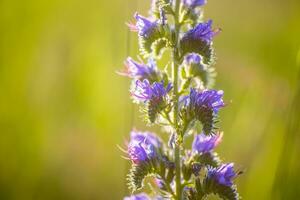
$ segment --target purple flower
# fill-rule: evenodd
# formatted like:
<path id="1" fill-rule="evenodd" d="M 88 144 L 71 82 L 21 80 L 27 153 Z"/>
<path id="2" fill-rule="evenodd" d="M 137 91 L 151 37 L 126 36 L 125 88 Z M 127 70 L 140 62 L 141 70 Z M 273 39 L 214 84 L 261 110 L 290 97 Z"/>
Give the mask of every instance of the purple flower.
<path id="1" fill-rule="evenodd" d="M 139 143 L 143 142 L 147 145 L 152 145 L 156 148 L 160 148 L 162 146 L 162 142 L 161 139 L 154 134 L 150 132 L 143 132 L 134 130 L 132 131 L 131 132 L 131 143 Z"/>
<path id="2" fill-rule="evenodd" d="M 156 151 L 154 145 L 150 144 L 147 144 L 147 143 L 143 141 L 139 142 L 134 141 L 129 143 L 127 152 L 131 161 L 136 164 L 139 164 L 149 159 L 151 159 L 156 156 Z"/>
<path id="3" fill-rule="evenodd" d="M 156 82 L 151 85 L 147 79 L 146 79 L 142 81 L 138 80 L 135 83 L 135 87 L 133 91 L 132 92 L 132 96 L 138 101 L 149 101 L 151 100 L 152 102 L 159 103 L 163 101 L 167 94 L 171 89 L 172 87 L 170 83 L 165 87 L 163 83 L 164 82 Z"/>
<path id="4" fill-rule="evenodd" d="M 140 63 L 135 61 L 130 57 L 128 57 L 125 62 L 125 70 L 124 70 L 118 73 L 121 75 L 128 76 L 128 77 L 138 79 L 143 79 L 141 80 L 148 78 L 150 79 L 153 78 L 155 79 L 157 75 L 157 70 L 156 63 L 151 58 L 148 63 L 149 64 L 145 64 L 142 62 Z"/>
<path id="5" fill-rule="evenodd" d="M 208 136 L 202 133 L 197 135 L 196 135 L 193 142 L 192 147 L 193 151 L 197 153 L 206 153 L 211 151 L 212 150 L 221 142 L 223 134 L 209 135 Z"/>
<path id="6" fill-rule="evenodd" d="M 140 193 L 140 194 L 133 195 L 128 197 L 126 197 L 122 200 L 150 200 L 150 197 L 144 193 Z"/>
<path id="7" fill-rule="evenodd" d="M 128 25 L 131 30 L 134 31 L 138 32 L 139 35 L 147 38 L 151 36 L 153 32 L 157 29 L 158 25 L 158 23 L 140 15 L 137 13 L 136 12 L 134 16 L 137 21 L 135 25 L 131 24 Z"/>
<path id="8" fill-rule="evenodd" d="M 204 110 L 202 109 L 208 110 L 206 109 L 213 110 L 214 113 L 217 113 L 219 109 L 225 106 L 225 105 L 222 98 L 223 96 L 223 92 L 222 90 L 216 91 L 218 90 L 208 90 L 206 89 L 200 92 L 197 91 L 193 88 L 192 87 L 188 100 L 188 104 L 194 108 L 196 112 L 197 111 L 199 111 Z"/>
<path id="9" fill-rule="evenodd" d="M 208 171 L 208 177 L 209 179 L 213 179 L 219 183 L 220 184 L 228 186 L 232 186 L 233 184 L 233 180 L 237 175 L 237 174 L 234 170 L 234 163 L 227 163 L 229 164 L 224 164 L 217 168 L 210 168 Z"/>
<path id="10" fill-rule="evenodd" d="M 183 105 L 181 113 L 184 114 L 187 120 L 193 120 L 193 118 L 195 118 L 201 122 L 203 126 L 203 130 L 204 134 L 208 135 L 212 133 L 213 129 L 215 129 L 215 121 L 216 123 L 215 117 L 219 109 L 225 105 L 222 98 L 223 96 L 223 91 L 219 90 L 220 91 L 212 90 L 203 90 L 199 92 L 192 88 L 189 95 L 184 97 L 181 101 L 185 102 L 184 103 L 184 107 Z"/>
<path id="11" fill-rule="evenodd" d="M 130 141 L 128 145 L 128 149 L 127 151 L 130 159 L 133 163 L 138 164 L 152 158 L 156 156 L 157 152 L 156 150 L 162 146 L 162 144 L 161 139 L 152 133 L 148 132 L 138 132 L 140 131 L 132 130 L 131 133 Z"/>
<path id="12" fill-rule="evenodd" d="M 205 5 L 207 2 L 207 0 L 183 0 L 183 4 L 187 7 L 193 8 L 199 6 Z"/>
<path id="13" fill-rule="evenodd" d="M 204 41 L 207 43 L 211 43 L 212 39 L 219 31 L 219 29 L 217 30 L 212 30 L 212 20 L 208 20 L 207 22 L 199 23 L 197 26 L 185 33 L 182 39 L 184 41 L 196 41 L 201 40 L 199 41 Z"/>

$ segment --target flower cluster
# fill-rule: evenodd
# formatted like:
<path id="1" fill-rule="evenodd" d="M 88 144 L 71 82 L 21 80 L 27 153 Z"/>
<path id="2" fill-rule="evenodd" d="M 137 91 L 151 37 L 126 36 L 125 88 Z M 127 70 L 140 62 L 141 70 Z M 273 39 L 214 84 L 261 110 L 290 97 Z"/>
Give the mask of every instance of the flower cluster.
<path id="1" fill-rule="evenodd" d="M 132 82 L 130 91 L 133 102 L 139 105 L 149 125 L 160 125 L 164 131 L 169 133 L 169 140 L 167 144 L 154 133 L 145 131 L 132 130 L 124 152 L 131 163 L 130 171 L 127 177 L 129 187 L 132 191 L 133 195 L 123 198 L 127 200 L 173 199 L 200 200 L 205 198 L 210 194 L 215 194 L 224 199 L 235 200 L 240 199 L 233 181 L 239 174 L 234 168 L 234 163 L 223 164 L 215 150 L 222 140 L 223 134 L 216 125 L 220 109 L 224 107 L 223 91 L 212 89 L 215 77 L 213 39 L 220 30 L 212 28 L 212 20 L 204 21 L 202 17 L 202 7 L 208 2 L 204 0 L 152 0 L 151 8 L 149 17 L 145 17 L 137 13 L 134 16 L 136 23 L 128 23 L 130 30 L 137 32 L 141 57 L 137 62 L 129 56 L 125 62 L 125 69 L 117 73 L 130 78 Z M 169 49 L 172 65 L 159 66 L 157 60 L 161 59 L 165 49 Z M 151 176 L 150 181 L 152 193 L 136 192 L 146 187 L 145 178 Z M 185 148 L 184 140 L 194 134 L 194 140 L 190 148 Z"/>

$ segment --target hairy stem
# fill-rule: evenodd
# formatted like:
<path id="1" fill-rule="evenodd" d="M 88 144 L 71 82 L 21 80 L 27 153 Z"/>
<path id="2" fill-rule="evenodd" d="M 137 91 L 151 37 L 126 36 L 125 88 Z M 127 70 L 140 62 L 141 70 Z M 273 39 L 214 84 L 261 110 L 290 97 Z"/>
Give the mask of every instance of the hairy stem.
<path id="1" fill-rule="evenodd" d="M 175 22 L 175 43 L 172 55 L 173 59 L 173 76 L 174 96 L 174 111 L 173 109 L 174 115 L 174 121 L 176 133 L 178 137 L 180 137 L 180 133 L 178 131 L 178 65 L 179 67 L 178 61 L 178 57 L 179 57 L 178 53 L 179 33 L 180 28 L 179 19 L 179 12 L 180 0 L 175 0 L 175 16 L 174 14 Z M 175 175 L 176 185 L 176 199 L 179 200 L 181 199 L 181 176 L 180 149 L 180 145 L 177 141 L 175 147 L 174 151 L 175 169 L 176 177 Z"/>

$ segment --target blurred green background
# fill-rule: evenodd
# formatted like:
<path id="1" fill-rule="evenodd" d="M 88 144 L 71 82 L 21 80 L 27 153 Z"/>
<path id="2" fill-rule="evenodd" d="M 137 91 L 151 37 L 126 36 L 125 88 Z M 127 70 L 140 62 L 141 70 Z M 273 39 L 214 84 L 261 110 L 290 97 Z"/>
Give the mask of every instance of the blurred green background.
<path id="1" fill-rule="evenodd" d="M 125 178 L 130 163 L 120 157 L 121 153 L 115 145 L 124 143 L 132 126 L 145 130 L 137 108 L 131 103 L 128 92 L 129 80 L 116 75 L 115 71 L 123 67 L 123 61 L 128 54 L 134 57 L 137 52 L 137 40 L 134 33 L 129 33 L 124 23 L 132 20 L 132 14 L 137 10 L 146 15 L 150 0 L 54 0 L 50 1 L 36 0 L 0 0 L 0 7 L 0 194 L 0 200 L 61 199 L 88 200 L 99 199 L 108 200 L 121 199 L 127 193 Z M 221 113 L 221 126 L 225 133 L 223 142 L 217 150 L 226 161 L 235 161 L 245 172 L 238 180 L 239 191 L 245 200 L 286 199 L 299 199 L 300 165 L 299 157 L 300 149 L 300 75 L 300 0 L 294 0 L 218 0 L 208 0 L 205 13 L 206 18 L 214 19 L 216 27 L 221 27 L 223 32 L 214 40 L 218 57 L 217 66 L 218 76 L 216 88 L 225 90 L 225 100 L 230 103 Z"/>

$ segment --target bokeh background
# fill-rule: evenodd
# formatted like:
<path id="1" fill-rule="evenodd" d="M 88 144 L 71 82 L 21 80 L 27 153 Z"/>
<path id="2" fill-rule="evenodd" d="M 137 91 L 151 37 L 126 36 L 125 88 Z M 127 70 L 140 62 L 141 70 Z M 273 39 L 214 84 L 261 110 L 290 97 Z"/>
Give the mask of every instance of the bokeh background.
<path id="1" fill-rule="evenodd" d="M 50 1 L 36 0 L 0 0 L 0 200 L 51 200 L 55 199 L 74 200 L 111 200 L 120 199 L 129 192 L 126 188 L 125 177 L 130 164 L 120 157 L 121 152 L 116 145 L 123 144 L 132 126 L 145 130 L 137 108 L 131 103 L 128 92 L 129 80 L 116 75 L 115 71 L 122 68 L 124 59 L 128 54 L 134 57 L 137 52 L 137 40 L 134 33 L 129 33 L 125 23 L 132 20 L 132 15 L 137 9 L 146 16 L 150 1 L 146 0 L 54 0 Z M 217 67 L 218 75 L 216 88 L 225 90 L 225 100 L 230 103 L 221 113 L 221 126 L 225 134 L 223 142 L 218 149 L 224 160 L 236 162 L 245 172 L 237 181 L 241 195 L 245 200 L 292 199 L 299 199 L 300 165 L 299 157 L 300 149 L 300 75 L 300 0 L 209 0 L 205 13 L 206 17 L 214 19 L 215 26 L 223 29 L 222 33 L 214 40 L 218 57 Z"/>

